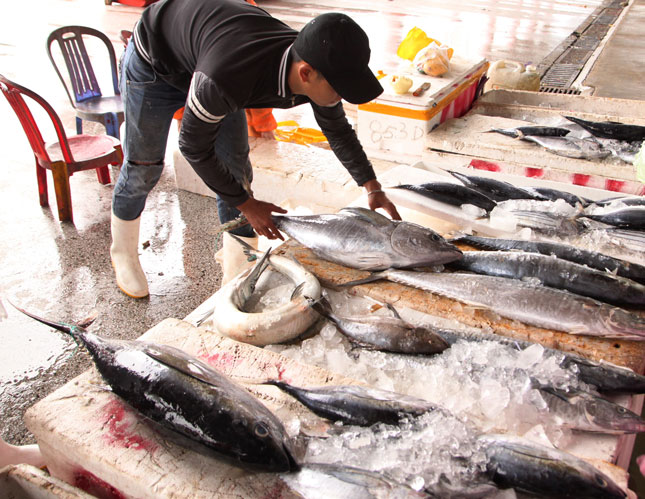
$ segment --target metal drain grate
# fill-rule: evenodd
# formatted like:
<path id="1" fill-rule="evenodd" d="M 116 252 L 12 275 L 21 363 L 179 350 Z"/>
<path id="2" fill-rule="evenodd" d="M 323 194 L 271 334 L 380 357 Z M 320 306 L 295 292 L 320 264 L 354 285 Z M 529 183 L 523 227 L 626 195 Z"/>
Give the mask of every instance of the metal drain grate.
<path id="1" fill-rule="evenodd" d="M 548 86 L 542 86 L 541 84 L 539 91 L 543 93 L 558 94 L 576 95 L 580 95 L 581 91 L 577 89 Z"/>
<path id="2" fill-rule="evenodd" d="M 545 73 L 541 80 L 542 84 L 547 87 L 554 87 L 565 88 L 570 86 L 575 80 L 575 79 L 583 67 L 579 64 L 562 64 L 556 63 Z"/>

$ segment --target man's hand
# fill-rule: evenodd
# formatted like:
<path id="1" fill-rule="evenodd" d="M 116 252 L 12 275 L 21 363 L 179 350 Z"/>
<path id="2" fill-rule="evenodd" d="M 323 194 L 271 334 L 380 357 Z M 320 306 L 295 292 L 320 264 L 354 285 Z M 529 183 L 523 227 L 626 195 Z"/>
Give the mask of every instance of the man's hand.
<path id="1" fill-rule="evenodd" d="M 362 185 L 367 191 L 368 205 L 371 210 L 375 210 L 378 208 L 384 209 L 390 216 L 393 220 L 402 220 L 395 206 L 381 189 L 380 183 L 376 180 L 371 180 Z"/>
<path id="2" fill-rule="evenodd" d="M 274 204 L 254 199 L 251 197 L 246 201 L 235 208 L 240 210 L 247 220 L 252 226 L 258 235 L 264 236 L 270 239 L 278 239 L 285 240 L 275 225 L 271 215 L 272 212 L 287 213 L 284 209 Z"/>

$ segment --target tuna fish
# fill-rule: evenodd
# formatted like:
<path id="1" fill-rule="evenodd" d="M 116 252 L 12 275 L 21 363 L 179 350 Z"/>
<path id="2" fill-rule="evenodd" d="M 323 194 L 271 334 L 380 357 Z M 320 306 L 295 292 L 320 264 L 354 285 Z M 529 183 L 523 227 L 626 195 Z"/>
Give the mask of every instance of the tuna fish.
<path id="1" fill-rule="evenodd" d="M 569 129 L 560 127 L 538 126 L 523 126 L 519 127 L 506 129 L 496 128 L 489 130 L 489 132 L 495 132 L 514 138 L 521 138 L 529 135 L 534 136 L 538 136 L 561 137 L 567 135 L 570 131 Z"/>
<path id="2" fill-rule="evenodd" d="M 642 126 L 626 124 L 612 121 L 594 122 L 571 116 L 565 116 L 565 118 L 577 124 L 595 136 L 609 139 L 613 139 L 630 142 L 639 141 L 641 142 L 645 140 L 645 127 Z"/>
<path id="3" fill-rule="evenodd" d="M 488 458 L 487 471 L 492 480 L 501 488 L 511 488 L 545 497 L 574 498 L 600 498 L 605 499 L 626 497 L 626 493 L 607 476 L 585 461 L 566 452 L 532 443 L 517 437 L 502 435 L 482 435 L 479 439 L 484 448 Z"/>
<path id="4" fill-rule="evenodd" d="M 616 204 L 630 206 L 645 206 L 645 196 L 641 195 L 635 195 L 631 196 L 614 196 L 607 198 L 599 200 L 594 200 L 592 204 L 599 206 L 604 206 L 612 204 Z"/>
<path id="5" fill-rule="evenodd" d="M 487 177 L 468 175 L 450 170 L 449 173 L 459 180 L 465 185 L 482 193 L 495 201 L 503 201 L 511 199 L 525 199 L 546 200 L 546 198 L 538 193 L 533 193 L 515 186 L 507 182 Z"/>
<path id="6" fill-rule="evenodd" d="M 557 155 L 572 158 L 592 160 L 606 158 L 611 152 L 605 148 L 598 142 L 590 138 L 584 139 L 565 137 L 549 137 L 527 136 L 522 139 L 534 143 L 543 147 L 548 151 Z"/>
<path id="7" fill-rule="evenodd" d="M 291 340 L 299 336 L 317 320 L 317 314 L 310 307 L 310 300 L 315 300 L 321 297 L 321 287 L 318 279 L 295 260 L 277 255 L 271 255 L 267 253 L 248 274 L 242 274 L 230 281 L 215 294 L 212 315 L 212 322 L 218 332 L 235 340 L 259 346 L 280 343 Z M 289 301 L 260 312 L 250 312 L 246 310 L 246 305 L 260 274 L 268 264 L 293 282 L 295 288 Z M 254 249 L 238 238 L 233 236 L 243 247 L 248 256 L 259 257 L 262 253 Z"/>
<path id="8" fill-rule="evenodd" d="M 563 368 L 574 368 L 578 373 L 579 379 L 585 383 L 594 386 L 600 393 L 615 394 L 634 394 L 645 393 L 645 376 L 636 373 L 630 369 L 602 361 L 598 362 L 572 353 L 568 353 L 558 350 L 545 347 L 545 354 L 558 358 L 559 365 Z M 451 346 L 460 340 L 472 342 L 492 341 L 523 350 L 536 344 L 532 342 L 520 340 L 492 333 L 487 333 L 477 330 L 456 330 L 442 329 L 439 333 Z"/>
<path id="9" fill-rule="evenodd" d="M 531 241 L 495 238 L 467 235 L 463 235 L 450 240 L 454 243 L 462 242 L 478 248 L 494 250 L 517 250 L 550 255 L 599 270 L 604 270 L 627 278 L 645 285 L 645 266 L 615 258 L 598 252 L 585 250 L 568 244 L 543 241 Z"/>
<path id="10" fill-rule="evenodd" d="M 19 309 L 32 318 L 68 334 L 85 346 L 91 355 L 98 371 L 116 395 L 153 422 L 204 446 L 239 466 L 263 471 L 280 472 L 298 470 L 299 466 L 294 457 L 294 446 L 280 420 L 244 389 L 205 363 L 174 347 L 146 342 L 106 339 L 73 325 L 60 324 L 43 319 Z"/>
<path id="11" fill-rule="evenodd" d="M 585 214 L 584 217 L 613 226 L 630 230 L 645 231 L 645 206 L 635 206 L 633 207 L 626 207 L 602 213 Z"/>
<path id="12" fill-rule="evenodd" d="M 553 387 L 543 386 L 537 386 L 549 407 L 549 411 L 557 416 L 561 426 L 580 431 L 610 434 L 639 433 L 645 431 L 645 422 L 640 416 L 618 404 L 584 391 L 578 390 L 565 391 Z"/>
<path id="13" fill-rule="evenodd" d="M 575 207 L 579 205 L 583 207 L 589 205 L 592 201 L 588 199 L 569 192 L 551 188 L 532 186 L 524 186 L 523 189 L 529 192 L 542 196 L 547 199 L 553 201 L 560 199 Z"/>
<path id="14" fill-rule="evenodd" d="M 461 251 L 438 234 L 430 229 L 416 224 L 392 220 L 374 211 L 362 208 L 344 208 L 337 214 L 301 216 L 273 215 L 274 221 L 278 228 L 322 258 L 335 263 L 362 270 L 381 270 L 389 268 L 412 268 L 439 265 L 461 258 Z"/>
<path id="15" fill-rule="evenodd" d="M 312 305 L 315 310 L 335 324 L 338 329 L 352 342 L 366 348 L 396 353 L 415 354 L 432 354 L 439 353 L 449 347 L 448 343 L 436 332 L 428 328 L 415 326 L 406 322 L 399 317 L 379 316 L 343 317 L 333 313 L 327 300 L 323 298 Z"/>
<path id="16" fill-rule="evenodd" d="M 612 338 L 645 340 L 645 318 L 635 313 L 586 297 L 564 291 L 514 279 L 477 274 L 420 272 L 391 269 L 385 271 L 374 273 L 368 278 L 343 284 L 349 286 L 384 279 L 438 294 L 477 307 L 489 309 L 504 317 L 520 321 L 529 325 L 575 334 Z"/>
<path id="17" fill-rule="evenodd" d="M 566 290 L 583 296 L 587 296 L 608 303 L 619 305 L 645 305 L 645 285 L 638 283 L 627 278 L 554 257 L 536 253 L 517 251 L 465 251 L 461 260 L 449 264 L 452 268 L 488 275 L 518 279 L 537 279 L 545 286 Z"/>
<path id="18" fill-rule="evenodd" d="M 281 381 L 271 380 L 264 383 L 276 386 L 295 398 L 317 415 L 333 421 L 340 421 L 346 424 L 360 426 L 370 426 L 374 424 L 381 423 L 396 425 L 402 418 L 419 416 L 428 412 L 443 409 L 422 399 L 384 390 L 356 385 L 335 385 L 311 388 L 300 388 Z"/>
<path id="19" fill-rule="evenodd" d="M 405 184 L 399 185 L 394 188 L 410 190 L 429 198 L 455 206 L 461 206 L 465 204 L 469 204 L 480 207 L 488 212 L 495 208 L 496 202 L 484 194 L 476 190 L 463 185 L 451 182 L 434 182 L 415 185 Z"/>

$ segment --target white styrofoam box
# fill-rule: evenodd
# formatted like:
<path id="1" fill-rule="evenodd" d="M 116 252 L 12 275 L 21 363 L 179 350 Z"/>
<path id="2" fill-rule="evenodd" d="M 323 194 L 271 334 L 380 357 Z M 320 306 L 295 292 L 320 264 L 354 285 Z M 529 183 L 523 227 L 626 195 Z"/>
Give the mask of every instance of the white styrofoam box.
<path id="1" fill-rule="evenodd" d="M 373 101 L 358 105 L 357 132 L 360 140 L 368 155 L 375 157 L 397 157 L 403 162 L 407 162 L 411 159 L 420 159 L 425 148 L 425 137 L 434 127 L 450 118 L 462 116 L 469 110 L 475 98 L 478 84 L 488 67 L 487 60 L 467 60 L 455 55 L 451 61 L 451 70 L 441 77 L 431 77 L 412 70 L 404 73 L 396 73 L 413 79 L 412 91 L 398 96 L 387 82 L 388 75 L 381 80 L 384 90 L 383 94 Z M 430 89 L 416 98 L 411 92 L 426 82 L 430 83 Z"/>
<path id="2" fill-rule="evenodd" d="M 331 150 L 315 146 L 310 146 L 264 139 L 250 139 L 251 149 L 250 156 L 253 167 L 254 178 L 252 183 L 253 195 L 259 199 L 285 207 L 292 206 L 302 206 L 309 209 L 314 213 L 334 212 L 347 205 L 362 192 Z M 215 193 L 207 187 L 177 149 L 173 159 L 177 187 L 198 194 L 214 197 Z M 378 177 L 396 164 L 392 161 L 373 160 L 372 164 Z"/>

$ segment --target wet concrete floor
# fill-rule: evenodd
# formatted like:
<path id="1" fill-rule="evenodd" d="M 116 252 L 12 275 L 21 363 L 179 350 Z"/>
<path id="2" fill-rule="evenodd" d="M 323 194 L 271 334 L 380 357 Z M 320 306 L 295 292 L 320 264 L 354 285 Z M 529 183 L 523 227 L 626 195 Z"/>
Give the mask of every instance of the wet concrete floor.
<path id="1" fill-rule="evenodd" d="M 213 258 L 218 243 L 216 235 L 219 224 L 214 199 L 176 189 L 172 163 L 168 165 L 160 182 L 150 195 L 142 220 L 140 255 L 150 286 L 150 298 L 131 300 L 115 287 L 109 256 L 111 185 L 99 185 L 93 172 L 79 172 L 71 178 L 75 223 L 58 222 L 51 178 L 49 182 L 51 207 L 39 207 L 33 157 L 22 130 L 4 99 L 0 99 L 0 147 L 3 163 L 0 173 L 0 295 L 6 315 L 0 323 L 0 435 L 14 445 L 34 442 L 21 420 L 26 408 L 90 367 L 90 357 L 67 337 L 22 315 L 8 303 L 8 299 L 32 312 L 63 322 L 77 322 L 94 312 L 98 315 L 90 330 L 111 338 L 134 339 L 167 317 L 183 318 L 218 289 L 221 274 Z M 336 10 L 348 12 L 366 29 L 372 41 L 374 69 L 388 69 L 397 63 L 394 53 L 402 37 L 415 25 L 462 53 L 494 60 L 504 58 L 537 63 L 546 57 L 600 5 L 601 1 L 506 1 L 483 0 L 465 3 L 427 2 L 350 1 L 330 0 L 313 4 L 296 1 L 260 0 L 258 4 L 297 29 L 318 13 Z M 132 28 L 142 9 L 115 4 L 106 7 L 100 0 L 38 0 L 14 3 L 11 15 L 0 16 L 0 73 L 42 94 L 58 111 L 69 130 L 74 130 L 73 112 L 45 54 L 46 35 L 60 25 L 75 24 L 92 26 L 108 33 L 120 54 L 119 30 Z M 171 135 L 168 159 L 176 146 Z M 118 174 L 118 168 L 111 168 L 113 182 Z M 96 126 L 86 125 L 86 130 L 100 131 Z"/>

